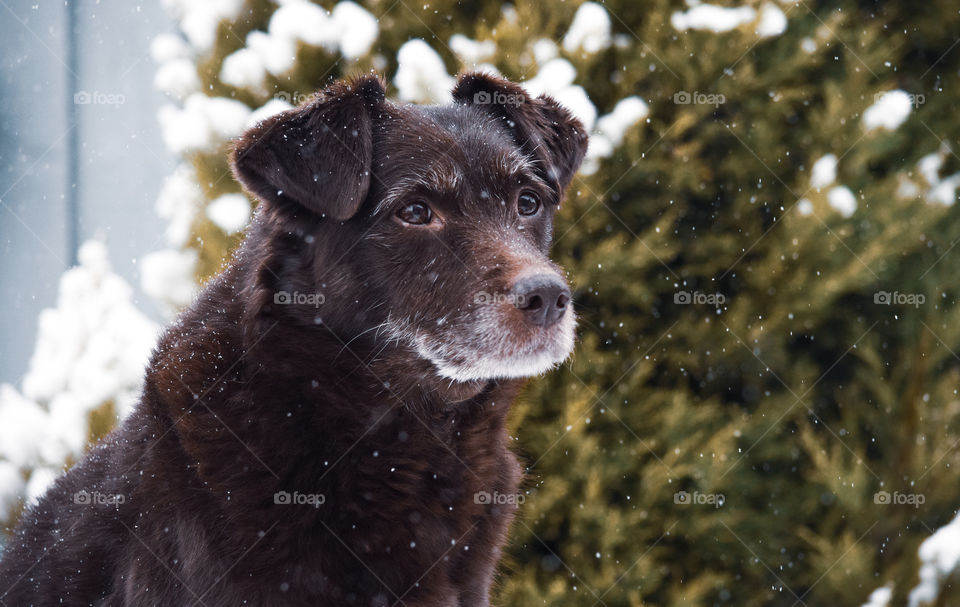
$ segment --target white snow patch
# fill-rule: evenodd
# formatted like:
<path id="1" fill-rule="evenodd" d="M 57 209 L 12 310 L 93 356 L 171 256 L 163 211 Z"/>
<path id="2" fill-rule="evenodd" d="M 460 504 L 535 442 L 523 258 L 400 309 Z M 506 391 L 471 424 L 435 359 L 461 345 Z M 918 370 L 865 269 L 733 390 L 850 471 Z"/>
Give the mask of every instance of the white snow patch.
<path id="1" fill-rule="evenodd" d="M 166 178 L 155 203 L 155 209 L 158 215 L 167 221 L 167 227 L 164 233 L 165 239 L 169 245 L 177 247 L 185 245 L 189 236 L 191 227 L 196 211 L 204 202 L 203 193 L 193 177 L 194 173 L 192 167 L 185 163 L 181 163 L 174 169 L 173 173 Z"/>
<path id="2" fill-rule="evenodd" d="M 753 8 L 746 6 L 731 8 L 707 4 L 699 4 L 684 12 L 674 12 L 671 16 L 671 23 L 674 28 L 680 31 L 691 29 L 698 30 L 707 30 L 719 33 L 730 31 L 744 24 L 754 21 L 758 15 Z"/>
<path id="3" fill-rule="evenodd" d="M 957 200 L 956 190 L 960 185 L 960 172 L 941 179 L 939 174 L 950 148 L 943 145 L 939 151 L 923 156 L 917 163 L 917 170 L 929 186 L 924 194 L 925 200 L 931 203 L 946 206 L 952 206 Z"/>
<path id="4" fill-rule="evenodd" d="M 227 234 L 233 234 L 244 229 L 249 222 L 251 214 L 251 204 L 247 197 L 238 193 L 230 193 L 222 195 L 210 202 L 206 209 L 206 213 L 209 219 Z"/>
<path id="5" fill-rule="evenodd" d="M 582 87 L 573 84 L 577 74 L 573 65 L 565 59 L 558 58 L 549 61 L 540 68 L 536 76 L 520 84 L 534 97 L 543 94 L 549 95 L 573 113 L 584 125 L 588 131 L 592 131 L 597 117 L 597 110 Z"/>
<path id="6" fill-rule="evenodd" d="M 836 180 L 838 157 L 831 153 L 823 156 L 813 163 L 811 171 L 810 186 L 818 190 L 831 184 Z"/>
<path id="7" fill-rule="evenodd" d="M 170 151 L 176 154 L 184 154 L 188 152 L 210 150 L 219 141 L 229 139 L 242 133 L 245 128 L 251 111 L 244 103 L 235 100 L 221 97 L 208 97 L 201 93 L 192 93 L 181 108 L 169 104 L 158 109 L 158 116 L 164 141 Z"/>
<path id="8" fill-rule="evenodd" d="M 263 61 L 257 52 L 249 48 L 243 47 L 232 53 L 225 58 L 221 67 L 220 78 L 224 83 L 235 87 L 260 90 L 267 73 Z"/>
<path id="9" fill-rule="evenodd" d="M 535 59 L 538 65 L 543 65 L 558 56 L 558 48 L 555 42 L 549 39 L 539 39 L 534 42 L 531 48 Z"/>
<path id="10" fill-rule="evenodd" d="M 193 55 L 191 49 L 187 42 L 177 35 L 168 33 L 163 33 L 156 36 L 152 41 L 150 47 L 150 53 L 153 60 L 159 64 L 178 59 L 190 58 Z"/>
<path id="11" fill-rule="evenodd" d="M 334 8 L 332 14 L 334 29 L 338 34 L 338 44 L 341 54 L 348 59 L 356 59 L 368 53 L 379 35 L 379 27 L 377 19 L 369 12 L 354 2 L 344 1 L 338 3 Z"/>
<path id="12" fill-rule="evenodd" d="M 238 17 L 244 5 L 244 0 L 163 0 L 164 7 L 179 21 L 181 29 L 194 48 L 202 54 L 212 50 L 219 25 L 223 20 L 232 20 Z"/>
<path id="13" fill-rule="evenodd" d="M 492 40 L 478 41 L 471 39 L 464 35 L 459 33 L 453 35 L 450 39 L 449 44 L 450 48 L 461 60 L 465 65 L 475 65 L 483 62 L 492 57 L 496 51 L 496 45 Z"/>
<path id="14" fill-rule="evenodd" d="M 939 172 L 945 159 L 945 154 L 941 151 L 928 154 L 920 158 L 917 164 L 917 168 L 921 175 L 929 185 L 933 186 L 940 182 Z"/>
<path id="15" fill-rule="evenodd" d="M 191 59 L 184 58 L 167 61 L 159 66 L 154 77 L 154 88 L 177 99 L 181 99 L 199 90 L 201 85 L 200 79 L 196 71 L 196 65 Z"/>
<path id="16" fill-rule="evenodd" d="M 283 99 L 273 98 L 262 106 L 253 111 L 250 115 L 247 122 L 246 127 L 249 128 L 270 117 L 280 113 L 295 108 L 292 104 Z"/>
<path id="17" fill-rule="evenodd" d="M 26 486 L 26 499 L 27 503 L 33 505 L 37 504 L 48 488 L 52 485 L 59 475 L 59 470 L 48 467 L 36 467 L 32 472 L 29 480 Z"/>
<path id="18" fill-rule="evenodd" d="M 221 78 L 226 84 L 261 92 L 267 72 L 275 76 L 283 76 L 295 66 L 298 43 L 324 48 L 331 53 L 339 52 L 346 60 L 354 60 L 367 54 L 379 35 L 379 26 L 375 16 L 357 4 L 348 0 L 337 3 L 330 13 L 317 4 L 303 0 L 283 1 L 280 6 L 272 15 L 266 31 L 252 31 L 248 33 L 245 47 L 237 50 L 226 58 L 221 68 Z"/>
<path id="19" fill-rule="evenodd" d="M 905 199 L 912 199 L 920 196 L 921 190 L 915 182 L 905 175 L 901 174 L 898 177 L 898 185 L 895 194 L 898 198 Z"/>
<path id="20" fill-rule="evenodd" d="M 957 200 L 957 195 L 956 191 L 960 184 L 960 172 L 944 179 L 938 183 L 927 192 L 926 197 L 928 202 L 945 206 L 952 206 Z"/>
<path id="21" fill-rule="evenodd" d="M 279 40 L 286 41 L 291 44 L 300 41 L 313 46 L 323 46 L 334 53 L 337 49 L 338 33 L 335 31 L 333 21 L 330 14 L 320 6 L 311 2 L 301 1 L 286 2 L 275 11 L 271 17 L 268 27 L 269 35 Z"/>
<path id="22" fill-rule="evenodd" d="M 910 593 L 908 599 L 908 607 L 919 607 L 933 604 L 939 596 L 941 581 L 957 569 L 960 564 L 960 515 L 957 515 L 950 523 L 939 529 L 922 543 L 918 552 L 921 563 L 919 574 L 920 581 Z"/>
<path id="23" fill-rule="evenodd" d="M 863 125 L 867 131 L 879 128 L 893 130 L 899 127 L 907 118 L 911 112 L 913 103 L 911 96 L 903 90 L 896 89 L 879 95 L 873 105 L 866 109 L 863 115 Z"/>
<path id="24" fill-rule="evenodd" d="M 780 35 L 786 31 L 787 25 L 787 18 L 783 11 L 777 6 L 768 2 L 763 5 L 760 12 L 759 21 L 755 29 L 755 33 L 762 37 L 772 37 Z"/>
<path id="25" fill-rule="evenodd" d="M 191 303 L 196 289 L 194 274 L 198 255 L 194 249 L 179 250 L 175 249 L 165 249 L 145 255 L 141 262 L 141 286 L 145 292 L 163 305 L 165 313 L 172 318 L 183 307 Z"/>
<path id="26" fill-rule="evenodd" d="M 599 159 L 610 157 L 615 149 L 621 144 L 627 131 L 649 114 L 649 106 L 640 97 L 632 96 L 620 100 L 611 112 L 601 117 L 597 120 L 595 132 L 590 137 L 588 150 L 581 171 L 585 175 L 594 174 L 599 167 Z"/>
<path id="27" fill-rule="evenodd" d="M 448 73 L 441 57 L 423 39 L 411 39 L 402 45 L 397 55 L 398 67 L 394 82 L 398 90 L 398 96 L 401 100 L 425 103 L 448 103 L 452 101 L 451 91 L 455 81 Z"/>
<path id="28" fill-rule="evenodd" d="M 273 35 L 260 31 L 251 31 L 247 36 L 246 47 L 255 53 L 267 72 L 276 76 L 282 76 L 294 66 L 296 58 L 296 39 Z"/>
<path id="29" fill-rule="evenodd" d="M 620 145 L 627 130 L 649 114 L 649 107 L 647 103 L 637 96 L 632 96 L 620 100 L 615 106 L 612 112 L 601 117 L 597 122 L 597 132 L 605 136 L 616 146 Z"/>
<path id="30" fill-rule="evenodd" d="M 857 209 L 857 201 L 852 191 L 847 187 L 842 185 L 831 188 L 827 194 L 827 200 L 829 205 L 840 213 L 844 217 L 850 218 Z"/>
<path id="31" fill-rule="evenodd" d="M 565 51 L 572 54 L 581 49 L 586 53 L 591 54 L 607 48 L 611 45 L 611 23 L 609 15 L 604 6 L 594 2 L 585 2 L 577 9 L 573 20 L 563 40 L 562 44 Z"/>
<path id="32" fill-rule="evenodd" d="M 876 589 L 872 592 L 867 601 L 862 607 L 887 607 L 892 597 L 893 591 L 891 587 L 885 586 Z"/>

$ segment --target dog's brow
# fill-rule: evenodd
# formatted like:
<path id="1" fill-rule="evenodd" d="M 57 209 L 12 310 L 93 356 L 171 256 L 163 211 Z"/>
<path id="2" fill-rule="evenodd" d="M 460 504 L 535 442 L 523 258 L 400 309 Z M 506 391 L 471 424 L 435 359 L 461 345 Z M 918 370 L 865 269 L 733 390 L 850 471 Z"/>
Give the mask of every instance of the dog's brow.
<path id="1" fill-rule="evenodd" d="M 434 193 L 440 196 L 455 196 L 464 182 L 464 176 L 461 168 L 451 161 L 444 160 L 431 165 L 418 174 L 400 179 L 396 185 L 389 190 L 374 210 L 372 214 L 377 214 L 414 192 L 423 191 Z"/>
<path id="2" fill-rule="evenodd" d="M 533 164 L 532 160 L 518 151 L 512 150 L 508 152 L 495 154 L 494 165 L 495 172 L 501 176 L 510 177 L 533 173 Z"/>
<path id="3" fill-rule="evenodd" d="M 535 183 L 546 188 L 546 184 L 539 175 L 537 169 L 538 160 L 522 153 L 518 150 L 512 150 L 495 154 L 489 165 L 491 174 L 495 180 L 516 183 L 522 181 Z"/>

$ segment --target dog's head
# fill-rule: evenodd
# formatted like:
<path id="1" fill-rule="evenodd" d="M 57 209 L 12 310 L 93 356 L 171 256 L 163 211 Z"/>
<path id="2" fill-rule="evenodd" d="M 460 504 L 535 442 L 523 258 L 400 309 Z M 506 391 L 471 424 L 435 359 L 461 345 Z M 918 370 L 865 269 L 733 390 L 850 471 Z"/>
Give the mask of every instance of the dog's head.
<path id="1" fill-rule="evenodd" d="M 521 377 L 542 373 L 566 359 L 573 347 L 575 322 L 568 286 L 559 267 L 548 258 L 554 216 L 586 150 L 587 136 L 582 124 L 550 97 L 530 98 L 524 89 L 507 81 L 480 73 L 461 76 L 454 89 L 455 104 L 443 106 L 400 105 L 386 101 L 382 82 L 371 75 L 333 85 L 306 104 L 260 123 L 241 138 L 231 159 L 236 177 L 262 202 L 256 229 L 268 230 L 281 257 L 268 268 L 275 290 L 288 293 L 290 306 L 277 306 L 273 313 L 291 315 L 306 324 L 322 323 L 348 340 L 366 333 L 368 339 L 394 340 L 416 356 L 430 361 L 441 376 L 458 381 Z"/>

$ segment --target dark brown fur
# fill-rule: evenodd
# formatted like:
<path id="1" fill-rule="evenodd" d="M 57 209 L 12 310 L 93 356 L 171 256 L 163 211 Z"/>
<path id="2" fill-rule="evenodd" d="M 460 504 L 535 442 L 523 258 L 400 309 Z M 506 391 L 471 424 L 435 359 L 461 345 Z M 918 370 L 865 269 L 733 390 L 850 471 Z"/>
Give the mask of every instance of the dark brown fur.
<path id="1" fill-rule="evenodd" d="M 476 93 L 524 94 L 518 86 L 489 76 L 465 75 L 458 81 L 454 105 L 428 109 L 386 102 L 381 82 L 372 76 L 334 85 L 303 106 L 263 122 L 240 138 L 233 157 L 234 170 L 247 189 L 262 201 L 245 241 L 230 264 L 163 335 L 147 369 L 142 398 L 134 413 L 25 513 L 0 562 L 0 602 L 4 605 L 165 605 L 460 606 L 489 605 L 489 587 L 516 505 L 478 500 L 480 494 L 511 496 L 518 493 L 522 470 L 509 450 L 504 421 L 522 378 L 471 377 L 473 361 L 540 356 L 539 348 L 562 350 L 556 329 L 531 326 L 515 305 L 477 303 L 476 292 L 503 294 L 532 271 L 551 276 L 558 270 L 547 258 L 553 214 L 585 152 L 586 136 L 578 122 L 548 97 L 511 104 L 474 105 Z M 443 224 L 411 227 L 396 221 L 393 203 L 427 198 Z M 443 355 L 462 380 L 446 378 L 412 344 L 417 335 Z M 514 201 L 520 188 L 533 188 L 544 200 L 537 217 L 518 218 Z M 284 305 L 278 292 L 322 294 L 322 303 Z M 282 492 L 324 496 L 320 505 L 283 503 Z"/>

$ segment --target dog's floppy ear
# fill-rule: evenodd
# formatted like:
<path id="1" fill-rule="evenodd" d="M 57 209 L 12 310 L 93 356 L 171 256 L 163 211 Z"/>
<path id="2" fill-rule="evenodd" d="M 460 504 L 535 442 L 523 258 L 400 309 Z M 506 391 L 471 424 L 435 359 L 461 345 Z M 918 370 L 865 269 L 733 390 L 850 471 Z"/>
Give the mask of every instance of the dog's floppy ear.
<path id="1" fill-rule="evenodd" d="M 352 81 L 335 83 L 304 105 L 268 118 L 243 134 L 235 146 L 231 158 L 233 173 L 248 191 L 263 201 L 280 205 L 294 203 L 321 215 L 344 221 L 354 215 L 366 197 L 370 186 L 372 155 L 372 116 L 384 98 L 384 85 L 376 76 L 362 76 Z"/>
<path id="2" fill-rule="evenodd" d="M 543 162 L 544 176 L 561 194 L 579 168 L 587 149 L 588 136 L 581 122 L 551 97 L 544 95 L 531 99 L 527 91 L 517 84 L 495 76 L 479 72 L 472 72 L 460 75 L 453 91 L 454 101 L 483 107 L 505 121 L 514 134 L 517 142 L 525 152 L 530 153 Z"/>

